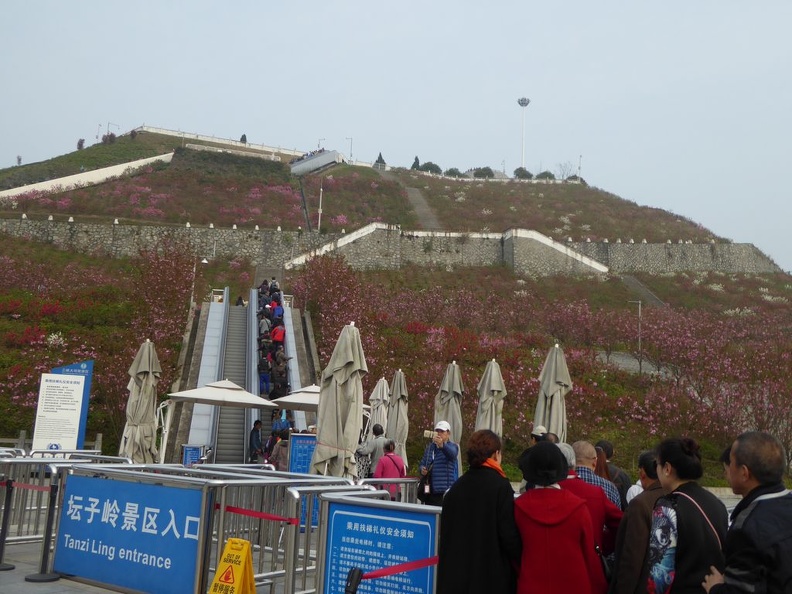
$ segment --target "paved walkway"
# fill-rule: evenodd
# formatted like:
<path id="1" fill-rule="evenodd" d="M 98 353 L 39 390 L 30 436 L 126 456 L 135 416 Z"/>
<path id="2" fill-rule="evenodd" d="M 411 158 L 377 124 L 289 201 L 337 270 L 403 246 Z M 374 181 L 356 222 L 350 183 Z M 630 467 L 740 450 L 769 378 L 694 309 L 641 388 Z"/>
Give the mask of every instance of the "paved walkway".
<path id="1" fill-rule="evenodd" d="M 443 229 L 433 210 L 427 202 L 420 189 L 413 187 L 404 186 L 407 193 L 408 200 L 415 211 L 420 225 L 424 230 L 435 231 Z M 401 181 L 393 174 L 389 172 L 379 171 L 380 175 L 384 179 L 398 183 L 403 186 Z"/>
<path id="2" fill-rule="evenodd" d="M 63 578 L 52 582 L 31 582 L 25 581 L 25 576 L 39 574 L 40 561 L 42 544 L 40 542 L 25 544 L 12 544 L 6 545 L 3 563 L 15 566 L 14 570 L 0 571 L 0 594 L 15 594 L 19 592 L 25 592 L 41 594 L 67 594 L 108 592 L 108 589 L 95 587 L 78 581 Z"/>

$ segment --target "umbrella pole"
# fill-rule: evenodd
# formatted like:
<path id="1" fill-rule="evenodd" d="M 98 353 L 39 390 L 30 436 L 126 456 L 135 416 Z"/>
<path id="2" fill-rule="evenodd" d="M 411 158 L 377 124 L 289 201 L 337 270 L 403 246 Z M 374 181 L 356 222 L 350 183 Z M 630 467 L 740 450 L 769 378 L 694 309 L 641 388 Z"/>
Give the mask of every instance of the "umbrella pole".
<path id="1" fill-rule="evenodd" d="M 157 416 L 158 420 L 161 418 L 164 410 L 164 420 L 162 423 L 162 431 L 159 451 L 158 456 L 158 463 L 163 465 L 172 421 L 172 409 L 173 401 L 167 400 L 159 404 Z"/>

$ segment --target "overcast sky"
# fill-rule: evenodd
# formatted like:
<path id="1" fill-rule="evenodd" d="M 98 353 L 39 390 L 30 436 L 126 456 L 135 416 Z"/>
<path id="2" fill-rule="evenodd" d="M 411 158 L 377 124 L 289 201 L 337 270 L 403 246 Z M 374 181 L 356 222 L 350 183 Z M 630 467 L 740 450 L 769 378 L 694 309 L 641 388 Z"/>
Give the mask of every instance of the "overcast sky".
<path id="1" fill-rule="evenodd" d="M 735 241 L 753 243 L 786 270 L 792 270 L 789 232 L 792 216 L 788 176 L 792 135 L 792 1 L 709 0 L 656 2 L 571 0 L 476 2 L 462 0 L 294 2 L 243 1 L 223 2 L 162 0 L 142 2 L 4 0 L 0 24 L 0 167 L 39 161 L 74 150 L 79 137 L 93 144 L 99 128 L 124 132 L 143 124 L 223 137 L 305 150 L 321 145 L 341 151 L 361 160 L 373 161 L 380 151 L 390 165 L 410 166 L 414 157 L 462 170 L 486 165 L 512 173 L 522 159 L 522 110 L 516 99 L 531 98 L 525 113 L 525 166 L 534 173 L 582 160 L 582 175 L 589 183 L 637 203 L 670 210 Z"/>

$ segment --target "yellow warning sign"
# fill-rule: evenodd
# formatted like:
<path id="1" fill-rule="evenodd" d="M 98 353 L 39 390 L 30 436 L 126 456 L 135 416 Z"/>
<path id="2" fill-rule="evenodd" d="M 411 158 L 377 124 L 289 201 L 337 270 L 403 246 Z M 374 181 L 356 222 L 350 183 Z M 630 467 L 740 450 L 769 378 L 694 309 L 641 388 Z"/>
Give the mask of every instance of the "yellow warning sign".
<path id="1" fill-rule="evenodd" d="M 256 594 L 253 570 L 250 542 L 242 539 L 229 538 L 224 548 L 221 558 L 218 563 L 214 578 L 209 590 L 209 594 Z"/>

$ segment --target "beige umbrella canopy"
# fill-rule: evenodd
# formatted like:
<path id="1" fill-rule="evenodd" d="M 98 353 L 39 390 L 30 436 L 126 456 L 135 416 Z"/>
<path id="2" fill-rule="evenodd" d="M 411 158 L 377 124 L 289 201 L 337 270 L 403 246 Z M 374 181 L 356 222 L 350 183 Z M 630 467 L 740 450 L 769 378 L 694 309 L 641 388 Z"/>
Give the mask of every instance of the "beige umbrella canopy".
<path id="1" fill-rule="evenodd" d="M 388 417 L 388 425 L 386 433 L 387 437 L 395 442 L 396 447 L 395 451 L 404 461 L 406 467 L 408 464 L 406 453 L 406 441 L 409 429 L 408 410 L 408 392 L 405 375 L 400 368 L 395 373 L 390 386 L 390 397 Z"/>
<path id="2" fill-rule="evenodd" d="M 566 442 L 567 432 L 567 423 L 565 397 L 572 389 L 572 382 L 563 351 L 557 344 L 549 351 L 539 377 L 540 388 L 534 420 L 534 427 L 541 425 L 547 428 L 548 432 L 555 433 L 559 438 L 561 442 Z"/>
<path id="3" fill-rule="evenodd" d="M 461 442 L 462 432 L 461 400 L 464 390 L 460 368 L 455 361 L 448 365 L 435 400 L 435 414 L 434 421 L 435 425 L 442 420 L 447 421 L 451 428 L 451 441 L 457 443 Z M 458 466 L 461 474 L 461 447 L 458 456 Z"/>
<path id="4" fill-rule="evenodd" d="M 277 409 L 278 405 L 273 402 L 255 395 L 229 380 L 222 380 L 210 383 L 198 388 L 172 393 L 168 395 L 173 402 L 189 402 L 229 407 L 244 408 Z"/>
<path id="5" fill-rule="evenodd" d="M 507 392 L 499 365 L 493 358 L 487 364 L 477 389 L 479 401 L 475 426 L 475 430 L 488 429 L 502 437 L 502 418 L 503 402 Z"/>
<path id="6" fill-rule="evenodd" d="M 343 328 L 327 366 L 323 372 L 317 416 L 317 444 L 311 460 L 311 472 L 323 475 L 354 478 L 358 476 L 355 452 L 361 435 L 363 406 L 363 392 L 361 378 L 368 371 L 358 329 L 352 323 Z"/>
<path id="7" fill-rule="evenodd" d="M 162 370 L 154 345 L 147 339 L 140 347 L 128 372 L 130 378 L 127 388 L 130 393 L 126 411 L 126 424 L 123 432 L 118 455 L 130 458 L 134 463 L 143 464 L 153 463 L 159 458 L 155 442 L 156 428 L 157 384 L 161 376 Z"/>

